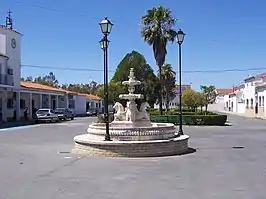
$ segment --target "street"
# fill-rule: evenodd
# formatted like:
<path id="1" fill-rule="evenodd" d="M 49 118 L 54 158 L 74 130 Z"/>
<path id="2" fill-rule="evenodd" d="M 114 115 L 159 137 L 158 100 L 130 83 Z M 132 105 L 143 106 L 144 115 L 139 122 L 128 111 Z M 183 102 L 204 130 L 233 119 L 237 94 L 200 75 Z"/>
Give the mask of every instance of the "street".
<path id="1" fill-rule="evenodd" d="M 125 199 L 137 198 L 144 199 L 182 198 L 191 199 L 241 199 L 265 199 L 266 193 L 266 121 L 229 115 L 229 120 L 232 126 L 216 127 L 194 127 L 184 126 L 184 132 L 190 136 L 189 146 L 198 151 L 186 155 L 170 157 L 141 159 L 90 157 L 79 157 L 69 153 L 73 147 L 73 136 L 85 133 L 88 126 L 95 118 L 78 118 L 72 121 L 55 124 L 41 124 L 4 130 L 0 130 L 0 199 L 50 199 L 54 198 L 61 199 L 98 199 L 102 198 Z"/>

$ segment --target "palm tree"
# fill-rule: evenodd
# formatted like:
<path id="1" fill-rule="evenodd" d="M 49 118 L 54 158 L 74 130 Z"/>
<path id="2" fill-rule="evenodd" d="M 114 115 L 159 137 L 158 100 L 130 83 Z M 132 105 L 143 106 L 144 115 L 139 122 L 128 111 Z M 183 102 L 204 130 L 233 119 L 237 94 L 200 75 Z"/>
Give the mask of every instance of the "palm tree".
<path id="1" fill-rule="evenodd" d="M 161 76 L 162 92 L 163 100 L 165 101 L 166 105 L 166 111 L 168 111 L 169 107 L 169 103 L 175 96 L 175 84 L 176 78 L 175 80 L 176 74 L 173 69 L 171 65 L 172 64 L 166 64 L 162 66 L 161 71 Z"/>
<path id="2" fill-rule="evenodd" d="M 154 58 L 159 69 L 159 79 L 161 83 L 161 70 L 164 63 L 167 52 L 166 46 L 169 41 L 173 42 L 174 41 L 177 34 L 177 33 L 173 28 L 174 24 L 175 26 L 176 19 L 172 17 L 170 9 L 167 9 L 161 6 L 157 7 L 153 7 L 153 8 L 148 10 L 146 14 L 142 16 L 141 21 L 142 25 L 141 34 L 145 42 L 146 42 L 153 47 Z M 160 89 L 160 95 L 159 99 L 160 107 L 160 112 L 162 115 L 162 89 Z"/>

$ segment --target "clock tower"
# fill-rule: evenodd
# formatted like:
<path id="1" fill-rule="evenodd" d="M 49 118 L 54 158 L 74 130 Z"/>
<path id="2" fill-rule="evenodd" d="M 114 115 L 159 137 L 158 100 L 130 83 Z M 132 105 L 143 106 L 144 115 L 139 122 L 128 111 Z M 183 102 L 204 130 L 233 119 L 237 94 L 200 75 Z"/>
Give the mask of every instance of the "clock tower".
<path id="1" fill-rule="evenodd" d="M 22 34 L 15 30 L 14 29 L 13 24 L 13 20 L 11 16 L 11 12 L 9 11 L 6 18 L 6 24 L 4 25 L 0 25 L 0 54 L 4 55 L 8 57 L 5 68 L 6 68 L 6 76 L 7 74 L 9 80 L 14 82 L 13 83 L 13 87 L 18 89 L 20 88 L 21 68 L 21 46 L 20 42 Z"/>

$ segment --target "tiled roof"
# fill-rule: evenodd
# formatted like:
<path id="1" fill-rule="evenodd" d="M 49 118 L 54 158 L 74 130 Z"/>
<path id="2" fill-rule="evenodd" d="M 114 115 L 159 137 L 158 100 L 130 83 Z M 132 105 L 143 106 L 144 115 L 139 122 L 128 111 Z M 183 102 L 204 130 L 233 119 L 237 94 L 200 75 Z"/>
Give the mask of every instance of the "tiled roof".
<path id="1" fill-rule="evenodd" d="M 27 88 L 30 89 L 43 90 L 56 92 L 65 93 L 71 94 L 84 96 L 89 99 L 97 100 L 101 100 L 101 98 L 95 95 L 89 94 L 84 94 L 63 89 L 61 88 L 57 88 L 41 84 L 33 82 L 27 82 L 23 81 L 21 82 L 20 83 L 21 87 Z"/>
<path id="2" fill-rule="evenodd" d="M 101 98 L 99 96 L 90 94 L 79 94 L 82 95 L 89 99 L 97 100 L 101 100 Z"/>
<path id="3" fill-rule="evenodd" d="M 66 93 L 66 91 L 62 89 L 52 87 L 45 85 L 43 85 L 38 83 L 28 82 L 24 82 L 24 81 L 20 83 L 21 86 L 25 88 L 33 89 L 44 90 L 58 92 Z"/>
<path id="4" fill-rule="evenodd" d="M 263 84 L 256 85 L 256 88 L 261 87 L 262 87 L 266 86 L 266 83 L 261 83 Z"/>
<path id="5" fill-rule="evenodd" d="M 216 89 L 217 93 L 218 94 L 225 95 L 233 92 L 233 89 Z"/>
<path id="6" fill-rule="evenodd" d="M 256 75 L 250 76 L 244 79 L 244 81 L 246 81 L 250 79 L 260 79 L 266 77 L 266 72 L 261 73 Z"/>
<path id="7" fill-rule="evenodd" d="M 255 76 L 256 77 L 262 78 L 266 76 L 266 72 L 264 72 Z"/>

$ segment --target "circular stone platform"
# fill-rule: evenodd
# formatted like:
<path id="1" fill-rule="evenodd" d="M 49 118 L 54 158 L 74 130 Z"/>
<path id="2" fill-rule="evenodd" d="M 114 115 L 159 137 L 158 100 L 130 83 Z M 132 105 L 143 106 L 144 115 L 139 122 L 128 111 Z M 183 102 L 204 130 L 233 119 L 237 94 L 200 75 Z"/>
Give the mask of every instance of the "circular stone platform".
<path id="1" fill-rule="evenodd" d="M 189 135 L 181 135 L 180 137 L 174 138 L 167 140 L 157 140 L 135 141 L 111 141 L 95 140 L 91 140 L 89 134 L 82 134 L 84 135 L 79 135 L 74 138 L 75 143 L 75 147 L 72 151 L 72 153 L 86 155 L 98 156 L 117 157 L 157 157 L 164 156 L 179 155 L 185 153 L 188 149 L 188 143 Z"/>

